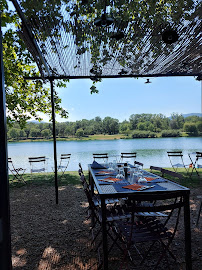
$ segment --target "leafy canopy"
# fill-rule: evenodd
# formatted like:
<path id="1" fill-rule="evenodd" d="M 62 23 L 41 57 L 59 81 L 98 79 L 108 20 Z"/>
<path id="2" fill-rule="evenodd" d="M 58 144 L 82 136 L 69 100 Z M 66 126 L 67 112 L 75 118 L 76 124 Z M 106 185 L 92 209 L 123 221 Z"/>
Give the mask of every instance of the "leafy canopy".
<path id="1" fill-rule="evenodd" d="M 32 118 L 40 121 L 41 119 L 38 114 L 40 112 L 51 116 L 51 96 L 49 87 L 44 86 L 43 82 L 38 80 L 34 81 L 26 80 L 24 79 L 25 75 L 30 77 L 39 75 L 39 72 L 35 64 L 31 55 L 20 38 L 15 28 L 20 24 L 20 20 L 16 12 L 10 8 L 5 0 L 1 0 L 0 3 L 3 32 L 3 54 L 5 78 L 6 104 L 8 125 L 16 121 L 20 124 L 21 128 L 25 126 L 26 121 Z M 68 112 L 61 107 L 61 100 L 55 91 L 55 112 L 64 118 L 68 118 Z M 65 85 L 62 81 L 58 81 L 57 86 L 64 87 Z"/>

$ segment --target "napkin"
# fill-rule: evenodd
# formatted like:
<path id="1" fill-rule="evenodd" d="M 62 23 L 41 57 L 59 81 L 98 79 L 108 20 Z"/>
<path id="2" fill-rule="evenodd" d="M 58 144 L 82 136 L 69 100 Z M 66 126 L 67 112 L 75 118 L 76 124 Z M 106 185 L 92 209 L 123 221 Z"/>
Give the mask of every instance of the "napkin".
<path id="1" fill-rule="evenodd" d="M 106 178 L 98 181 L 111 181 L 109 182 L 113 181 L 111 182 L 117 182 L 122 180 L 122 179 L 110 177 L 108 177 Z"/>
<path id="2" fill-rule="evenodd" d="M 130 189 L 135 190 L 141 190 L 143 186 L 143 185 L 136 184 L 132 184 L 132 185 L 123 186 L 122 188 Z"/>
<path id="3" fill-rule="evenodd" d="M 124 188 L 134 190 L 139 191 L 150 188 L 155 187 L 153 186 L 146 186 L 137 184 L 133 184 L 131 185 L 124 186 L 121 188 Z"/>
<path id="4" fill-rule="evenodd" d="M 157 177 L 144 177 L 147 181 L 151 181 L 157 179 Z"/>
<path id="5" fill-rule="evenodd" d="M 100 164 L 95 161 L 93 161 L 92 166 L 91 164 L 92 169 L 105 169 L 105 167 L 104 166 Z"/>
<path id="6" fill-rule="evenodd" d="M 99 171 L 98 173 L 97 171 L 95 175 L 106 175 L 109 174 L 107 175 L 113 174 L 113 172 L 107 171 Z"/>

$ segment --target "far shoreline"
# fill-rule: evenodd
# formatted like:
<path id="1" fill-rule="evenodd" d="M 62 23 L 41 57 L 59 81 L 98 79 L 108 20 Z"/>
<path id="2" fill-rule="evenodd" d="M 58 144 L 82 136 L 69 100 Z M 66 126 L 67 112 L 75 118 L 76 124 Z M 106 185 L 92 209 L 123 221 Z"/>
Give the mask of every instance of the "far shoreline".
<path id="1" fill-rule="evenodd" d="M 108 135 L 110 134 L 98 134 L 96 135 L 90 135 L 82 137 L 69 137 L 65 138 L 61 137 L 56 138 L 57 141 L 87 141 L 106 140 L 112 140 L 129 139 L 147 139 L 152 137 L 144 138 L 133 138 L 130 136 L 129 136 L 122 134 Z M 12 140 L 8 140 L 6 141 L 10 143 L 15 142 L 46 142 L 53 141 L 53 138 L 43 139 L 45 138 L 28 138 L 30 139 Z M 173 138 L 190 137 L 190 138 L 197 137 L 195 138 L 200 137 L 202 136 L 190 136 L 187 134 L 181 134 L 181 136 L 171 137 L 164 137 L 160 136 L 160 132 L 159 135 L 157 132 L 156 137 L 151 138 L 153 139 L 166 138 Z"/>

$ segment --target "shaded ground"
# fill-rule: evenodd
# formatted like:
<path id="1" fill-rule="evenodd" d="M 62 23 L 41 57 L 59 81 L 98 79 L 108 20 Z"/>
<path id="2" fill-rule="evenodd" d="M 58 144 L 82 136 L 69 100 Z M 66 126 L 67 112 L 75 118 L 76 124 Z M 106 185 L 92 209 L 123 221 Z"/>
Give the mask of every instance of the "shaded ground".
<path id="1" fill-rule="evenodd" d="M 86 212 L 87 204 L 83 191 L 80 186 L 68 185 L 59 188 L 59 205 L 55 205 L 54 192 L 54 187 L 50 186 L 26 186 L 11 189 L 10 199 L 11 203 L 11 222 L 13 265 L 14 270 L 50 270 L 54 269 L 61 270 L 78 270 L 97 269 L 97 252 L 91 251 L 89 230 L 90 225 L 86 218 Z M 192 239 L 193 270 L 202 269 L 202 219 L 201 217 L 198 229 L 195 224 L 200 200 L 197 196 L 202 194 L 201 188 L 195 188 L 191 190 L 191 217 Z M 184 245 L 183 236 L 183 223 L 182 223 L 173 248 L 179 260 L 179 264 L 171 264 L 171 269 L 185 269 L 185 262 L 183 254 Z M 110 269 L 119 270 L 121 263 L 121 256 L 115 251 L 112 263 Z M 150 261 L 142 267 L 136 266 L 129 266 L 129 269 L 151 269 Z M 158 269 L 168 269 L 166 264 Z M 126 265 L 122 269 L 127 269 Z"/>

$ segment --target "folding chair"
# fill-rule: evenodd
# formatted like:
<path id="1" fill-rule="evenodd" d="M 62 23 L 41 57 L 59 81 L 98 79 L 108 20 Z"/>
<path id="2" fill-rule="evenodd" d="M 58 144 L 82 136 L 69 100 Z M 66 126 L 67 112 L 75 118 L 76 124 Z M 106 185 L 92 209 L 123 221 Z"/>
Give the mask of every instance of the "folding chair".
<path id="1" fill-rule="evenodd" d="M 38 173 L 47 171 L 46 170 L 46 166 L 45 168 L 46 162 L 46 157 L 44 156 L 40 156 L 42 157 L 30 157 L 28 158 L 30 165 L 31 176 L 34 173 Z"/>
<path id="2" fill-rule="evenodd" d="M 59 170 L 62 174 L 61 177 L 64 176 L 66 170 L 69 164 L 71 156 L 71 154 L 61 154 L 59 165 L 57 167 L 59 173 Z"/>
<path id="3" fill-rule="evenodd" d="M 141 259 L 140 265 L 144 263 L 152 249 L 154 250 L 154 246 L 157 242 L 161 245 L 161 249 L 156 247 L 157 255 L 160 256 L 156 259 L 156 263 L 154 269 L 156 269 L 162 260 L 165 256 L 170 255 L 176 262 L 176 259 L 170 249 L 171 244 L 177 231 L 181 209 L 184 205 L 183 199 L 180 191 L 174 191 L 171 193 L 166 193 L 162 195 L 156 194 L 136 195 L 135 200 L 131 200 L 131 208 L 129 205 L 127 210 L 131 211 L 131 217 L 132 217 L 130 221 L 120 221 L 116 222 L 117 231 L 122 237 L 122 238 L 125 243 L 125 247 L 124 256 L 122 264 L 127 263 L 127 259 L 128 255 L 133 264 L 133 259 L 132 248 L 134 248 L 136 259 L 137 264 L 137 252 Z M 171 219 L 175 219 L 174 227 L 172 223 L 171 231 L 167 228 Z M 144 249 L 144 243 L 146 247 L 146 252 L 141 251 Z M 155 215 L 160 212 L 159 216 Z M 145 202 L 145 198 L 146 200 L 148 203 Z M 150 244 L 148 248 L 149 242 Z"/>
<path id="4" fill-rule="evenodd" d="M 150 166 L 150 170 L 152 173 L 153 169 L 155 171 L 161 172 L 162 168 L 160 167 L 154 166 Z"/>
<path id="5" fill-rule="evenodd" d="M 200 215 L 202 208 L 202 196 L 201 197 L 200 195 L 196 197 L 199 198 L 201 200 L 200 203 L 199 210 L 197 216 L 196 226 L 198 226 Z"/>
<path id="6" fill-rule="evenodd" d="M 183 160 L 183 156 L 182 151 L 169 151 L 167 152 L 170 162 L 170 163 L 175 172 L 177 172 L 178 167 L 179 168 L 183 168 L 185 169 L 187 174 L 188 174 L 188 171 L 186 167 L 189 167 L 189 165 L 185 165 Z M 179 163 L 174 163 L 177 162 Z"/>
<path id="7" fill-rule="evenodd" d="M 129 160 L 130 162 L 132 161 L 130 160 L 135 161 L 136 157 L 136 152 L 131 152 L 133 153 L 121 153 L 120 163 L 121 162 L 123 162 Z"/>
<path id="8" fill-rule="evenodd" d="M 190 175 L 190 178 L 195 170 L 199 178 L 200 176 L 200 175 L 197 169 L 198 169 L 202 168 L 202 152 L 196 152 L 195 155 L 196 155 L 195 158 L 195 162 L 191 156 L 191 154 L 188 154 L 189 157 L 191 161 L 190 167 L 192 168 Z M 201 162 L 201 164 L 198 163 Z"/>
<path id="9" fill-rule="evenodd" d="M 93 222 L 91 224 L 91 229 L 90 231 L 92 235 L 92 240 L 91 244 L 95 246 L 95 241 L 97 240 L 99 235 L 102 231 L 102 226 L 101 228 L 102 220 L 101 202 L 100 200 L 98 196 L 98 195 L 91 196 L 91 194 L 89 186 L 86 180 L 84 175 L 82 173 L 82 169 L 79 169 L 80 179 L 81 182 L 83 186 L 84 191 L 88 201 L 89 206 L 88 209 L 88 218 L 92 217 L 93 218 Z M 108 249 L 108 253 L 110 253 L 112 249 L 115 245 L 123 252 L 123 251 L 122 247 L 118 244 L 118 238 L 121 242 L 121 239 L 119 235 L 114 228 L 113 223 L 115 221 L 125 219 L 129 219 L 130 215 L 126 212 L 126 206 L 125 208 L 121 206 L 116 204 L 112 204 L 112 200 L 111 202 L 106 199 L 105 202 L 107 204 L 110 202 L 106 209 L 107 234 L 111 242 Z M 99 254 L 100 250 L 100 247 L 102 243 L 102 239 L 101 241 L 100 239 L 96 245 L 95 249 Z M 101 269 L 103 263 L 101 260 L 99 266 L 97 269 Z"/>
<path id="10" fill-rule="evenodd" d="M 99 159 L 103 159 L 104 162 L 107 162 L 108 160 L 108 153 L 93 153 L 93 158 L 94 160 Z"/>
<path id="11" fill-rule="evenodd" d="M 24 180 L 23 176 L 26 169 L 20 168 L 15 168 L 15 167 L 11 158 L 8 158 L 8 166 L 9 170 L 13 176 L 13 179 L 11 179 L 12 183 L 16 178 L 17 181 L 22 182 L 26 184 L 26 182 Z"/>
<path id="12" fill-rule="evenodd" d="M 144 164 L 140 162 L 136 161 L 134 161 L 134 165 L 137 165 L 142 167 L 143 170 L 143 166 Z"/>

